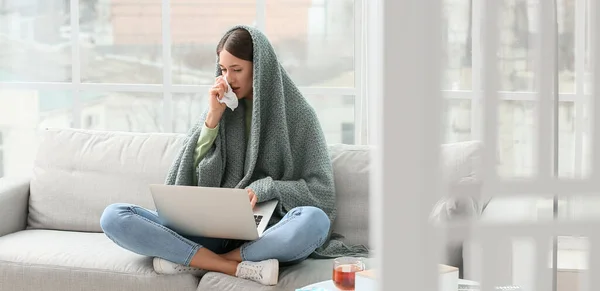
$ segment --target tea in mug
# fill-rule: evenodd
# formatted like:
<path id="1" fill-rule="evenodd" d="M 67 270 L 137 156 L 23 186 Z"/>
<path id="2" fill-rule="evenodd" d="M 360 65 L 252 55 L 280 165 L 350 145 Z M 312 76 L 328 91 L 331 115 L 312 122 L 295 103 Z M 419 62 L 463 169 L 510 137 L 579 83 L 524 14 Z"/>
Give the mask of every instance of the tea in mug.
<path id="1" fill-rule="evenodd" d="M 344 265 L 340 265 L 335 267 L 333 271 L 332 281 L 333 281 L 335 286 L 341 290 L 355 290 L 355 273 L 362 271 L 364 269 L 354 264 L 346 264 Z"/>

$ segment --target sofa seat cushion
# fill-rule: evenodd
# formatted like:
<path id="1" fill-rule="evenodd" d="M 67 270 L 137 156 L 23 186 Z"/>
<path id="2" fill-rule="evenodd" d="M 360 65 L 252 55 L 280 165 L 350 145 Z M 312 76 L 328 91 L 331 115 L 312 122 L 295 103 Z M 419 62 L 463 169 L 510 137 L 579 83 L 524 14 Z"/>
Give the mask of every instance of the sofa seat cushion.
<path id="1" fill-rule="evenodd" d="M 129 291 L 138 290 L 196 290 L 199 279 L 191 275 L 160 275 L 154 272 L 152 264 L 152 258 L 138 255 L 121 248 L 108 239 L 103 233 L 88 233 L 45 230 L 27 230 L 0 237 L 0 290 L 125 290 Z"/>
<path id="2" fill-rule="evenodd" d="M 294 290 L 314 283 L 332 279 L 332 272 L 333 260 L 320 260 L 308 259 L 297 265 L 280 268 L 279 283 L 275 286 L 266 286 L 250 281 L 237 278 L 220 273 L 210 272 L 203 276 L 199 285 L 198 290 L 207 291 L 262 291 L 289 290 Z M 373 263 L 370 258 L 365 259 L 367 268 Z"/>

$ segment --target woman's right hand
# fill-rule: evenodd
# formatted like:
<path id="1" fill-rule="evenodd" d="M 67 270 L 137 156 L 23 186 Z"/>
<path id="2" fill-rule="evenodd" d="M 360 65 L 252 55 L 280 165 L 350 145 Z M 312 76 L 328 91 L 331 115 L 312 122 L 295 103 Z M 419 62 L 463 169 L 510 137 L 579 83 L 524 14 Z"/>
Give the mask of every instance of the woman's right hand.
<path id="1" fill-rule="evenodd" d="M 209 89 L 209 109 L 205 123 L 208 128 L 215 128 L 218 124 L 226 108 L 226 104 L 218 102 L 223 98 L 227 88 L 225 81 L 222 76 L 218 76 L 213 87 Z"/>

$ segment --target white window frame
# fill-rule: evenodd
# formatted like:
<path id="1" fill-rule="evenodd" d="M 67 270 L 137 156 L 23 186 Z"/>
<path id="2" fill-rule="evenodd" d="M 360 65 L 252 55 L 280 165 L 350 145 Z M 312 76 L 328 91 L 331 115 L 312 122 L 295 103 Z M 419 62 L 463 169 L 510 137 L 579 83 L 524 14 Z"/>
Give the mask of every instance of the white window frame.
<path id="1" fill-rule="evenodd" d="M 370 100 L 374 98 L 371 131 L 376 137 L 374 158 L 371 173 L 371 238 L 375 243 L 376 256 L 375 269 L 379 270 L 378 290 L 393 290 L 401 281 L 406 290 L 433 290 L 437 287 L 439 255 L 449 239 L 460 244 L 468 238 L 474 238 L 481 251 L 473 261 L 480 261 L 481 290 L 490 290 L 510 283 L 513 275 L 510 265 L 511 261 L 522 258 L 510 254 L 510 239 L 525 237 L 535 243 L 535 249 L 530 248 L 527 268 L 532 265 L 534 286 L 522 286 L 524 290 L 556 290 L 556 250 L 552 249 L 554 268 L 548 268 L 549 239 L 558 235 L 563 236 L 581 235 L 590 237 L 589 269 L 581 290 L 599 290 L 600 251 L 600 238 L 595 221 L 520 221 L 516 223 L 492 223 L 477 219 L 456 221 L 433 228 L 429 214 L 437 199 L 432 193 L 443 195 L 446 185 L 439 171 L 439 140 L 441 104 L 436 92 L 441 66 L 431 61 L 436 55 L 429 48 L 440 49 L 435 29 L 439 24 L 440 1 L 400 0 L 380 0 L 384 7 L 375 7 L 382 16 L 383 37 L 377 40 L 381 47 L 376 48 L 381 57 L 369 54 L 369 59 L 380 62 L 374 69 L 382 68 L 381 81 L 371 79 L 371 70 L 368 75 Z M 559 179 L 551 170 L 552 137 L 552 76 L 551 71 L 554 61 L 539 62 L 537 89 L 540 93 L 498 92 L 498 74 L 496 64 L 498 1 L 476 1 L 477 6 L 485 4 L 487 9 L 474 9 L 474 23 L 480 26 L 473 38 L 473 45 L 484 44 L 483 49 L 474 48 L 474 91 L 444 91 L 445 97 L 473 100 L 484 106 L 474 106 L 473 139 L 483 140 L 485 144 L 482 155 L 482 192 L 497 197 L 571 196 L 576 193 L 596 198 L 600 187 L 600 155 L 597 150 L 592 153 L 592 172 L 588 179 Z M 521 100 L 540 101 L 537 131 L 539 143 L 535 144 L 535 165 L 540 174 L 534 179 L 500 179 L 496 169 L 498 103 L 503 100 Z M 580 110 L 588 101 L 592 106 L 591 125 L 599 125 L 600 103 L 597 98 L 588 98 L 583 91 L 583 32 L 578 30 L 575 44 L 577 81 L 576 91 L 572 94 L 559 94 L 560 99 L 573 101 Z M 537 47 L 537 55 L 545 60 L 553 60 L 552 1 L 539 1 L 542 46 Z M 593 94 L 597 96 L 597 86 L 600 82 L 600 38 L 597 32 L 592 39 L 593 65 Z M 599 27 L 600 1 L 590 1 L 591 28 Z M 576 0 L 576 29 L 583 30 L 584 0 Z M 591 126 L 592 147 L 600 144 L 600 126 Z M 578 122 L 578 150 L 581 152 L 582 118 Z M 395 97 L 387 96 L 385 92 L 394 92 L 399 86 L 403 89 Z M 369 22 L 380 21 L 370 17 Z M 428 113 L 431 119 L 421 117 Z"/>
<path id="2" fill-rule="evenodd" d="M 173 84 L 172 73 L 171 31 L 170 27 L 171 19 L 171 0 L 162 0 L 162 44 L 163 78 L 162 84 L 124 84 L 102 83 L 81 83 L 81 68 L 79 44 L 80 29 L 79 24 L 79 0 L 70 0 L 70 12 L 72 64 L 72 82 L 0 82 L 0 89 L 58 90 L 71 92 L 73 97 L 73 127 L 82 128 L 81 119 L 82 106 L 80 95 L 81 91 L 120 92 L 150 92 L 163 93 L 164 103 L 163 108 L 164 112 L 163 127 L 165 132 L 173 132 L 173 93 L 195 93 L 208 91 L 211 85 L 181 85 Z M 365 103 L 363 91 L 362 71 L 365 65 L 363 61 L 364 46 L 362 21 L 364 0 L 354 0 L 355 16 L 355 29 L 354 50 L 355 54 L 354 79 L 354 87 L 310 87 L 302 86 L 298 88 L 304 95 L 315 95 L 336 96 L 351 95 L 355 96 L 354 112 L 355 128 L 355 144 L 366 144 L 366 112 L 362 107 Z M 264 31 L 266 24 L 266 0 L 256 0 L 256 27 Z"/>
<path id="3" fill-rule="evenodd" d="M 567 101 L 573 102 L 575 107 L 575 153 L 574 178 L 581 178 L 583 174 L 583 132 L 589 132 L 588 126 L 583 119 L 583 108 L 590 104 L 589 99 L 589 94 L 584 94 L 585 74 L 585 27 L 586 15 L 586 0 L 576 0 L 575 7 L 575 91 L 570 93 L 560 93 L 559 98 L 560 102 Z M 473 1 L 472 17 L 473 21 L 472 30 L 472 90 L 444 90 L 444 96 L 449 99 L 454 99 L 471 100 L 471 139 L 476 140 L 484 140 L 482 126 L 484 123 L 483 105 L 481 100 L 483 91 L 481 75 L 483 71 L 482 64 L 481 30 L 482 22 L 477 20 L 483 19 L 481 1 Z M 499 101 L 536 101 L 538 97 L 538 92 L 520 92 L 498 91 L 498 97 Z"/>

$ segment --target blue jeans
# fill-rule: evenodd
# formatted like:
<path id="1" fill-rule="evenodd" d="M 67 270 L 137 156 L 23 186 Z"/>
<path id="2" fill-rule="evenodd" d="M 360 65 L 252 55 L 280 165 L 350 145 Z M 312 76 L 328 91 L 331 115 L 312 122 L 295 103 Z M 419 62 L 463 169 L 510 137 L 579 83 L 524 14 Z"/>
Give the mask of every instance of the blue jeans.
<path id="1" fill-rule="evenodd" d="M 307 258 L 313 251 L 324 243 L 327 237 L 330 226 L 329 218 L 321 209 L 313 207 L 298 207 L 291 210 L 276 224 L 267 229 L 260 238 L 254 241 L 245 241 L 203 237 L 183 236 L 164 226 L 164 222 L 155 212 L 136 205 L 121 203 L 117 203 L 108 206 L 104 211 L 100 220 L 100 224 L 106 236 L 120 246 L 135 253 L 146 256 L 159 257 L 178 264 L 189 266 L 192 258 L 200 248 L 204 247 L 218 254 L 223 254 L 240 247 L 241 258 L 245 261 L 260 261 L 268 259 L 276 259 L 283 263 L 291 264 L 299 262 Z"/>

